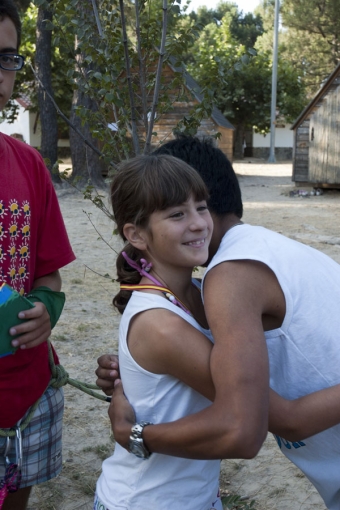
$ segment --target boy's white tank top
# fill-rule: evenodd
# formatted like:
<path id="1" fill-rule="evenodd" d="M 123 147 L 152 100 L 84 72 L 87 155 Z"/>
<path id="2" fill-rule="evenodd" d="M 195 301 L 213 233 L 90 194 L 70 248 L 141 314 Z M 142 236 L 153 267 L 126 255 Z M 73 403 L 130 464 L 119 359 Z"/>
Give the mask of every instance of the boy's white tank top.
<path id="1" fill-rule="evenodd" d="M 286 314 L 281 328 L 265 332 L 269 355 L 270 371 L 270 385 L 277 393 L 288 399 L 295 399 L 315 391 L 340 383 L 340 265 L 324 254 L 312 248 L 264 228 L 244 224 L 232 228 L 225 234 L 218 251 L 208 267 L 207 272 L 220 263 L 233 260 L 254 260 L 264 263 L 274 272 L 283 291 L 286 303 Z M 293 443 L 276 436 L 281 451 L 300 468 L 315 486 L 323 498 L 328 509 L 333 510 L 340 510 L 340 424 L 310 438 Z"/>

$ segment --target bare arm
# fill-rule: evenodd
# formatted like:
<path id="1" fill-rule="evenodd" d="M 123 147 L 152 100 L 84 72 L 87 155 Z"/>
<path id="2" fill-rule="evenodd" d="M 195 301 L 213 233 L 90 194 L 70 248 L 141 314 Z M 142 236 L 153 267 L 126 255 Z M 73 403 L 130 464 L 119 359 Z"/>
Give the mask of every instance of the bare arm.
<path id="1" fill-rule="evenodd" d="M 340 384 L 336 386 L 319 391 L 292 401 L 287 400 L 281 397 L 271 389 L 270 394 L 269 425 L 269 431 L 282 437 L 290 441 L 299 441 L 307 438 L 340 423 L 340 408 L 339 404 L 340 394 Z M 114 397 L 116 400 L 115 408 L 120 410 L 120 414 L 124 414 L 125 426 L 127 425 L 127 437 L 131 428 L 135 421 L 135 416 L 132 408 L 124 396 L 120 382 L 117 381 Z"/>
<path id="2" fill-rule="evenodd" d="M 41 286 L 45 286 L 49 288 L 54 291 L 60 291 L 62 283 L 59 271 L 56 271 L 51 273 L 37 279 L 33 282 L 32 290 L 36 288 Z"/>
<path id="3" fill-rule="evenodd" d="M 135 361 L 146 370 L 153 373 L 170 375 L 180 380 L 210 400 L 214 399 L 215 391 L 210 372 L 210 356 L 213 344 L 206 336 L 179 316 L 166 309 L 151 309 L 140 314 L 134 319 L 130 327 L 128 341 L 129 350 Z"/>
<path id="4" fill-rule="evenodd" d="M 340 384 L 332 387 L 318 391 L 295 400 L 286 400 L 273 391 L 271 391 L 270 396 L 269 431 L 282 437 L 290 441 L 298 441 L 309 437 L 323 431 L 340 423 Z"/>
<path id="5" fill-rule="evenodd" d="M 249 296 L 239 306 L 241 316 L 234 307 L 237 302 L 237 290 L 234 292 L 231 284 L 227 286 L 231 298 L 230 310 L 231 318 L 228 327 L 224 325 L 229 314 L 227 308 L 218 305 L 222 302 L 220 294 L 214 292 L 215 280 L 211 279 L 212 304 L 208 303 L 209 299 L 209 287 L 206 287 L 205 296 L 209 322 L 218 326 L 212 328 L 217 342 L 212 351 L 211 367 L 213 384 L 222 386 L 220 397 L 220 406 L 216 408 L 217 396 L 213 405 L 201 412 L 172 423 L 145 427 L 143 436 L 148 448 L 152 451 L 190 458 L 250 457 L 261 440 L 258 427 L 268 427 L 265 396 L 268 391 L 267 353 L 263 337 L 263 327 L 249 313 L 257 307 L 250 302 L 255 296 L 258 301 L 268 300 L 263 306 L 264 314 L 270 315 L 270 324 L 275 328 L 275 310 L 280 308 L 280 297 L 273 276 L 260 264 L 256 269 L 256 275 L 247 274 L 250 279 L 254 277 L 256 281 L 248 281 Z M 326 429 L 340 422 L 340 408 L 338 404 L 340 395 L 340 385 L 292 401 L 286 400 L 271 390 L 270 395 L 269 430 L 291 441 L 302 439 Z M 110 413 L 116 438 L 123 446 L 127 445 L 131 427 L 135 422 L 134 413 L 124 396 L 120 382 L 117 381 Z M 234 276 L 241 285 L 242 276 L 237 273 L 242 269 L 235 263 L 233 269 Z M 239 339 L 243 339 L 244 349 L 249 356 L 238 354 Z M 223 340 L 219 344 L 217 336 L 223 332 L 227 345 L 225 350 Z M 261 298 L 262 286 L 266 289 L 266 296 Z M 229 343 L 235 334 L 235 345 Z M 260 424 L 254 429 L 254 418 Z M 257 373 L 257 367 L 261 367 L 262 375 Z M 215 274 L 218 281 L 222 274 Z M 248 362 L 248 367 L 244 375 L 242 369 L 247 367 Z M 248 449 L 241 450 L 244 443 Z M 231 381 L 224 383 L 231 376 Z M 265 434 L 262 429 L 262 439 Z M 250 326 L 257 324 L 257 328 Z M 253 404 L 257 400 L 257 407 Z"/>
<path id="6" fill-rule="evenodd" d="M 51 324 L 49 314 L 44 304 L 40 302 L 35 302 L 35 307 L 31 309 L 19 313 L 19 319 L 27 319 L 27 321 L 10 329 L 10 333 L 14 336 L 21 335 L 12 342 L 14 346 L 18 346 L 22 349 L 31 348 L 40 344 L 47 340 L 51 333 Z M 60 291 L 61 287 L 61 278 L 58 270 L 49 274 L 35 280 L 33 284 L 33 289 L 41 286 L 45 286 L 55 291 Z"/>
<path id="7" fill-rule="evenodd" d="M 221 264 L 209 272 L 205 284 L 205 300 L 207 317 L 215 339 L 215 345 L 212 350 L 210 365 L 213 384 L 216 390 L 215 402 L 205 410 L 172 423 L 144 427 L 143 437 L 149 450 L 156 452 L 191 458 L 252 458 L 258 451 L 267 434 L 269 393 L 267 351 L 262 326 L 261 317 L 272 304 L 272 296 L 264 295 L 263 290 L 271 288 L 273 276 L 268 269 L 261 265 L 261 272 L 255 264 L 235 263 Z M 121 387 L 118 381 L 113 397 L 110 413 L 116 439 L 123 445 L 127 444 L 131 423 L 135 423 L 133 413 L 127 407 Z"/>

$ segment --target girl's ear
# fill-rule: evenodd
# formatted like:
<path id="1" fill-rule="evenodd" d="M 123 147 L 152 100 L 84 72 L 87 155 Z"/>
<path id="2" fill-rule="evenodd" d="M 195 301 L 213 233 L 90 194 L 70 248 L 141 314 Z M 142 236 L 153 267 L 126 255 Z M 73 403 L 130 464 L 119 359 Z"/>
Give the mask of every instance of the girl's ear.
<path id="1" fill-rule="evenodd" d="M 128 223 L 124 225 L 123 229 L 123 233 L 128 242 L 133 246 L 139 250 L 143 250 L 142 251 L 147 249 L 147 242 L 146 237 L 141 229 L 135 225 L 131 223 Z"/>

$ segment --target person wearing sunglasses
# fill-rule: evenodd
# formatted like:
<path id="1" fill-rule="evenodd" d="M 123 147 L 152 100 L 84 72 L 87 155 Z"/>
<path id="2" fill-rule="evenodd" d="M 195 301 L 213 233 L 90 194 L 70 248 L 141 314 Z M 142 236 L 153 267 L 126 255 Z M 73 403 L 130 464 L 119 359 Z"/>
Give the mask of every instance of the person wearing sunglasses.
<path id="1" fill-rule="evenodd" d="M 21 295 L 28 297 L 34 306 L 28 310 L 21 310 L 16 321 L 0 337 L 0 347 L 9 333 L 13 352 L 0 357 L 0 508 L 3 501 L 2 510 L 25 510 L 32 486 L 46 481 L 56 476 L 62 469 L 61 438 L 63 410 L 63 391 L 49 386 L 51 375 L 48 358 L 48 338 L 63 308 L 54 299 L 63 300 L 59 270 L 75 258 L 69 242 L 51 179 L 42 158 L 36 150 L 24 143 L 0 132 L 0 287 L 7 284 Z M 23 68 L 25 58 L 17 52 L 20 46 L 21 24 L 17 10 L 12 0 L 0 0 L 0 112 L 11 97 L 17 72 Z M 0 326 L 7 320 L 5 308 L 0 305 Z M 55 362 L 59 362 L 54 352 Z"/>

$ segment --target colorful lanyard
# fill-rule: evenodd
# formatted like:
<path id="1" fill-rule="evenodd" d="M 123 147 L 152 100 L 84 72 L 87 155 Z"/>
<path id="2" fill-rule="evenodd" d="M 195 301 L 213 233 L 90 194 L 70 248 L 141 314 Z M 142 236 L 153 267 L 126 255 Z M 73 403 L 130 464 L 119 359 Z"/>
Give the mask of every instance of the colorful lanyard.
<path id="1" fill-rule="evenodd" d="M 137 285 L 129 284 L 121 284 L 120 287 L 121 290 L 126 290 L 130 291 L 147 289 L 160 290 L 168 300 L 175 305 L 178 306 L 188 314 L 192 316 L 192 314 L 176 296 L 168 289 L 160 285 L 144 284 L 135 284 Z"/>

